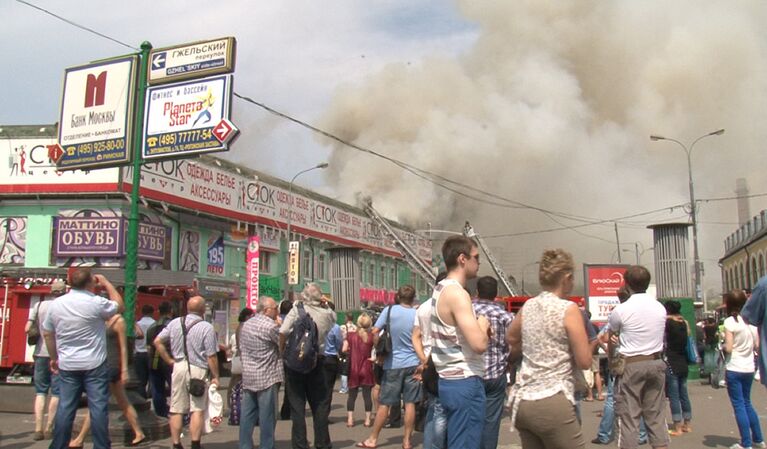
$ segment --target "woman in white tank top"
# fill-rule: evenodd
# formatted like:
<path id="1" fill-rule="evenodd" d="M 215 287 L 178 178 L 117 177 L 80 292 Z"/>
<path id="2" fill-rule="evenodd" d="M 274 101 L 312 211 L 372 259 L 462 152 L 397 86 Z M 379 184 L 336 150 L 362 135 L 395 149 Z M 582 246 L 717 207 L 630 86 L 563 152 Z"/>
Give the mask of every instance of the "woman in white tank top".
<path id="1" fill-rule="evenodd" d="M 582 315 L 575 304 L 565 299 L 573 288 L 574 263 L 571 255 L 561 249 L 545 251 L 540 263 L 539 280 L 544 291 L 539 295 L 527 301 L 510 326 L 507 336 L 513 358 L 522 356 L 522 364 L 511 392 L 512 422 L 519 432 L 523 449 L 575 449 L 585 447 L 585 443 L 575 411 L 573 369 L 588 369 L 591 365 L 591 349 L 588 343 Z"/>

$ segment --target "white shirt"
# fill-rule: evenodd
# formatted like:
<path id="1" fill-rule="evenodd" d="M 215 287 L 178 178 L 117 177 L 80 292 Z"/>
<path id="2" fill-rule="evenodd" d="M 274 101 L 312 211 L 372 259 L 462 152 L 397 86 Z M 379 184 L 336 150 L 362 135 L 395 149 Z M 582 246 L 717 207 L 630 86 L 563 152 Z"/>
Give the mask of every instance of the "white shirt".
<path id="1" fill-rule="evenodd" d="M 135 340 L 135 352 L 140 353 L 147 353 L 146 334 L 149 327 L 154 324 L 155 320 L 149 316 L 145 316 L 136 322 L 136 323 L 141 330 L 144 335 L 144 338 Z"/>
<path id="2" fill-rule="evenodd" d="M 423 348 L 425 356 L 428 358 L 431 352 L 432 340 L 430 329 L 431 316 L 432 312 L 432 302 L 431 298 L 422 303 L 417 309 L 414 324 L 415 327 L 419 327 L 421 332 Z"/>
<path id="3" fill-rule="evenodd" d="M 620 334 L 620 344 L 618 349 L 619 353 L 627 357 L 642 355 L 650 355 L 663 351 L 666 316 L 666 311 L 663 305 L 652 296 L 645 293 L 635 293 L 625 302 L 615 307 L 608 318 L 608 324 L 611 331 Z"/>
<path id="4" fill-rule="evenodd" d="M 758 337 L 756 328 L 746 324 L 742 318 L 729 317 L 724 320 L 724 328 L 733 334 L 733 346 L 732 351 L 727 358 L 726 365 L 726 370 L 735 372 L 746 373 L 755 373 L 754 343 Z"/>
<path id="5" fill-rule="evenodd" d="M 58 298 L 50 303 L 43 325 L 44 331 L 55 333 L 57 352 L 60 369 L 67 371 L 91 370 L 97 368 L 106 361 L 107 354 L 106 345 L 106 329 L 105 322 L 117 313 L 118 304 L 88 291 L 72 289 L 70 292 Z"/>

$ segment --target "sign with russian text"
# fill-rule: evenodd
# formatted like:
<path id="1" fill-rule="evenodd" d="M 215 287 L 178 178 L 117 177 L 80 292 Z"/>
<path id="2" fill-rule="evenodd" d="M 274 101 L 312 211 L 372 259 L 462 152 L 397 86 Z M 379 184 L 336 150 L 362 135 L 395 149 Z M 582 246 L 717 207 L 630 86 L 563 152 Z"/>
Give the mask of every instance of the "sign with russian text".
<path id="1" fill-rule="evenodd" d="M 300 260 L 299 253 L 299 241 L 290 241 L 289 244 L 289 249 L 288 256 L 289 254 L 288 271 L 288 285 L 295 285 L 299 283 L 299 264 Z"/>
<path id="2" fill-rule="evenodd" d="M 210 159 L 205 158 L 192 161 L 183 159 L 175 160 L 160 160 L 147 163 L 142 166 L 142 192 L 147 198 L 168 201 L 215 215 L 284 229 L 289 215 L 293 226 L 302 233 L 331 241 L 338 244 L 362 247 L 397 257 L 399 252 L 390 239 L 385 237 L 378 225 L 360 211 L 331 200 L 296 192 L 291 192 L 287 184 L 268 180 L 265 176 L 256 178 L 220 167 Z M 430 241 L 411 232 L 395 227 L 395 232 L 415 249 L 421 259 L 430 265 L 432 253 Z M 279 251 L 279 236 L 267 243 L 262 235 L 262 249 L 269 247 Z M 132 168 L 123 169 L 123 182 L 125 186 L 130 185 Z"/>
<path id="3" fill-rule="evenodd" d="M 259 259 L 260 241 L 258 235 L 248 237 L 247 256 L 246 262 L 247 264 L 246 270 L 247 280 L 247 295 L 246 299 L 247 307 L 255 311 L 259 297 Z"/>
<path id="4" fill-rule="evenodd" d="M 101 217 L 97 218 L 83 217 L 54 217 L 54 230 L 53 253 L 55 257 L 87 256 L 110 257 L 118 257 L 123 255 L 123 217 Z"/>
<path id="5" fill-rule="evenodd" d="M 624 274 L 629 265 L 594 265 L 584 264 L 584 281 L 586 296 L 587 306 L 592 316 L 592 321 L 603 322 L 607 321 L 609 315 L 612 311 L 619 303 L 617 295 L 618 289 L 624 285 Z"/>
<path id="6" fill-rule="evenodd" d="M 178 157 L 193 154 L 227 150 L 232 137 L 222 142 L 214 132 L 222 121 L 230 118 L 232 75 L 221 75 L 191 81 L 151 87 L 147 90 L 146 101 L 144 138 L 142 147 L 144 159 Z"/>
<path id="7" fill-rule="evenodd" d="M 58 170 L 78 169 L 122 165 L 130 163 L 131 151 L 132 123 L 137 60 L 135 55 L 70 68 L 66 69 L 59 124 L 58 141 L 64 151 L 57 163 Z"/>
<path id="8" fill-rule="evenodd" d="M 141 259 L 161 261 L 165 260 L 166 248 L 170 242 L 171 229 L 166 226 L 148 223 L 139 223 L 138 244 L 138 257 Z M 126 233 L 128 227 L 126 222 Z"/>
<path id="9" fill-rule="evenodd" d="M 220 276 L 224 276 L 225 260 L 225 252 L 224 239 L 223 234 L 219 236 L 213 236 L 208 240 L 207 265 L 207 273 Z"/>
<path id="10" fill-rule="evenodd" d="M 234 37 L 228 37 L 213 40 L 197 42 L 178 46 L 154 49 L 149 54 L 148 84 L 155 84 L 231 72 L 234 70 L 235 59 L 236 41 Z"/>

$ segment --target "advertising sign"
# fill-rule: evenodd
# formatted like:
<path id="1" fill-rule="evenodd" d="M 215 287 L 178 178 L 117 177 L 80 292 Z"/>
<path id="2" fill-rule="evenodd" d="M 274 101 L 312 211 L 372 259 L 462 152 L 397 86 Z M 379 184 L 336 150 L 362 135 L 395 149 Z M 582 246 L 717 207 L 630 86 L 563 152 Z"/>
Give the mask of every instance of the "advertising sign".
<path id="1" fill-rule="evenodd" d="M 260 241 L 258 236 L 252 236 L 248 238 L 247 257 L 247 265 L 246 269 L 247 283 L 247 294 L 246 299 L 247 307 L 255 311 L 258 302 L 259 294 L 259 259 Z"/>
<path id="2" fill-rule="evenodd" d="M 289 244 L 289 252 L 288 275 L 288 285 L 295 285 L 299 283 L 299 241 L 291 241 Z"/>
<path id="3" fill-rule="evenodd" d="M 19 194 L 39 193 L 98 192 L 114 191 L 117 187 L 119 179 L 119 168 L 108 168 L 90 171 L 86 170 L 70 170 L 64 171 L 58 170 L 54 162 L 49 158 L 47 146 L 55 143 L 55 137 L 43 138 L 22 138 L 5 140 L 3 145 L 0 145 L 0 160 L 8 162 L 0 164 L 0 193 Z"/>
<path id="4" fill-rule="evenodd" d="M 234 70 L 235 59 L 236 41 L 233 36 L 213 40 L 197 42 L 178 46 L 154 49 L 150 52 L 148 72 L 148 84 L 155 84 L 231 72 Z"/>
<path id="5" fill-rule="evenodd" d="M 139 223 L 138 257 L 141 259 L 161 261 L 165 260 L 166 251 L 166 247 L 170 242 L 171 229 L 166 226 L 148 223 Z M 127 221 L 125 221 L 125 230 L 127 234 Z"/>
<path id="6" fill-rule="evenodd" d="M 122 225 L 123 217 L 101 217 L 97 218 L 83 217 L 54 217 L 53 253 L 55 257 L 87 256 L 119 257 L 123 255 L 123 238 L 124 234 Z"/>
<path id="7" fill-rule="evenodd" d="M 220 140 L 221 136 L 218 132 L 224 122 L 229 128 L 232 88 L 232 75 L 220 75 L 212 77 L 159 86 L 149 87 L 146 94 L 145 127 L 142 148 L 144 159 L 151 159 L 186 156 L 186 155 L 226 150 L 236 129 L 230 127 L 225 140 Z"/>
<path id="8" fill-rule="evenodd" d="M 290 214 L 293 225 L 303 233 L 332 241 L 339 244 L 364 246 L 372 250 L 395 256 L 400 253 L 390 239 L 385 237 L 376 223 L 362 213 L 344 208 L 331 201 L 326 202 L 300 193 L 290 192 L 288 187 L 228 170 L 215 164 L 211 160 L 201 159 L 193 161 L 181 159 L 149 162 L 142 167 L 142 192 L 147 198 L 173 202 L 178 205 L 237 220 L 253 222 L 283 229 Z M 432 255 L 431 242 L 423 237 L 395 228 L 398 236 L 413 246 L 421 259 L 430 265 Z M 279 235 L 269 241 L 262 235 L 262 249 L 267 248 L 279 250 Z M 130 186 L 132 168 L 123 169 L 123 183 Z"/>
<path id="9" fill-rule="evenodd" d="M 606 322 L 612 309 L 619 304 L 617 293 L 618 289 L 624 285 L 624 279 L 623 277 L 628 265 L 594 265 L 584 264 L 584 282 L 588 309 L 592 315 L 592 321 L 602 322 Z"/>
<path id="10" fill-rule="evenodd" d="M 208 248 L 207 257 L 208 261 L 207 268 L 207 273 L 220 276 L 224 276 L 225 260 L 224 238 L 222 234 L 219 236 L 212 236 L 208 241 Z"/>
<path id="11" fill-rule="evenodd" d="M 63 149 L 63 153 L 56 153 L 58 170 L 64 170 L 124 165 L 130 162 L 134 96 L 136 77 L 137 56 L 133 55 L 66 69 L 59 124 L 58 142 Z"/>

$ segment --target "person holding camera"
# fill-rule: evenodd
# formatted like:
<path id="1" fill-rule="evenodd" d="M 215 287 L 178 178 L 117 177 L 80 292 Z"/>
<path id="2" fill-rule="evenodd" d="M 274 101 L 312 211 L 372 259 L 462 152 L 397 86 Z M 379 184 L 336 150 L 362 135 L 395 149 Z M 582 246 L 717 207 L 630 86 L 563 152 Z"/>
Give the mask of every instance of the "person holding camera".
<path id="1" fill-rule="evenodd" d="M 170 418 L 169 425 L 174 449 L 184 449 L 180 439 L 183 423 L 183 414 L 191 413 L 190 428 L 192 449 L 199 449 L 204 425 L 204 412 L 207 406 L 208 376 L 211 384 L 219 386 L 219 374 L 217 354 L 218 344 L 213 326 L 202 318 L 205 312 L 205 299 L 200 296 L 194 296 L 187 301 L 188 314 L 171 321 L 154 340 L 156 350 L 165 363 L 172 367 Z M 169 340 L 172 354 L 169 354 L 165 346 Z"/>

